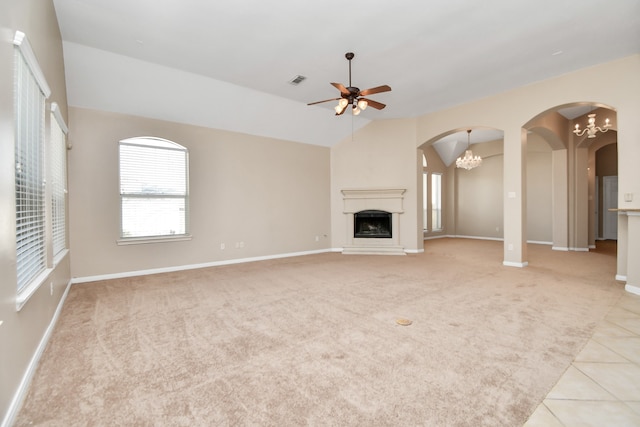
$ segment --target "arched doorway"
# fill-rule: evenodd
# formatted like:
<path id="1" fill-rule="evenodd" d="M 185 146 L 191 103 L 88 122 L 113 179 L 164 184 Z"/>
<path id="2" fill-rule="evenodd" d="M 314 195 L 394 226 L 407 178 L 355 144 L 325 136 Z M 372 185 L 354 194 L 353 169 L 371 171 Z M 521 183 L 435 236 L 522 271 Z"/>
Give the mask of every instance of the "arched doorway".
<path id="1" fill-rule="evenodd" d="M 553 249 L 562 250 L 587 251 L 595 246 L 595 239 L 597 234 L 598 208 L 598 191 L 601 184 L 596 175 L 596 153 L 600 147 L 614 143 L 617 139 L 615 110 L 602 104 L 581 102 L 554 107 L 541 113 L 525 124 L 525 128 L 543 138 L 552 149 L 552 205 Z M 588 123 L 589 114 L 595 114 L 597 123 L 604 132 L 596 131 L 592 134 L 582 131 Z M 604 128 L 605 119 L 609 119 L 610 127 Z M 577 135 L 575 131 L 577 125 L 582 135 Z"/>

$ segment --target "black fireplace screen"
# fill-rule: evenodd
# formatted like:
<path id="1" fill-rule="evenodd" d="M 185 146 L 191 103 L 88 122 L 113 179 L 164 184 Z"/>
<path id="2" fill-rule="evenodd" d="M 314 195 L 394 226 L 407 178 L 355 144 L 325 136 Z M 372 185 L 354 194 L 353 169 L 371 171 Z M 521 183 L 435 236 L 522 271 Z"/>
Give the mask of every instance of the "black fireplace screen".
<path id="1" fill-rule="evenodd" d="M 366 210 L 354 214 L 354 238 L 392 238 L 392 221 L 391 223 L 392 214 L 388 212 L 375 210 Z"/>

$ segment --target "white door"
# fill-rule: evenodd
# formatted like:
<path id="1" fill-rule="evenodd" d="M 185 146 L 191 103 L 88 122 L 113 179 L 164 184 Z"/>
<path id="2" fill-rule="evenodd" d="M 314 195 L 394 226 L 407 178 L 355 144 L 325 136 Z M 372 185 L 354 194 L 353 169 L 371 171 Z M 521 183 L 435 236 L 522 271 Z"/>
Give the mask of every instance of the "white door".
<path id="1" fill-rule="evenodd" d="M 613 209 L 617 208 L 618 192 L 618 176 L 605 176 L 603 179 L 603 210 L 602 214 L 603 218 L 603 238 L 608 239 L 617 240 L 617 231 L 618 213 L 609 211 L 609 209 Z"/>

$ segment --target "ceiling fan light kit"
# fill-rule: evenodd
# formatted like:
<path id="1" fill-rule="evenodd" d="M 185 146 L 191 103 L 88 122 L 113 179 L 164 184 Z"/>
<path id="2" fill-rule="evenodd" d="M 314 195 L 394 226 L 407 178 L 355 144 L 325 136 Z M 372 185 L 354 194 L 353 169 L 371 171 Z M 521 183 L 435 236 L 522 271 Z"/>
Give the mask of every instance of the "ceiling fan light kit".
<path id="1" fill-rule="evenodd" d="M 352 86 L 351 79 L 351 61 L 355 55 L 351 52 L 347 52 L 344 57 L 349 61 L 349 86 L 346 87 L 339 83 L 329 83 L 340 91 L 340 97 L 310 103 L 306 105 L 313 105 L 326 102 L 335 101 L 339 103 L 334 107 L 335 115 L 342 115 L 346 110 L 349 105 L 352 105 L 352 115 L 358 115 L 369 106 L 376 109 L 381 110 L 387 105 L 363 97 L 374 94 L 391 91 L 391 89 L 388 85 L 384 85 L 360 91 L 358 87 Z"/>

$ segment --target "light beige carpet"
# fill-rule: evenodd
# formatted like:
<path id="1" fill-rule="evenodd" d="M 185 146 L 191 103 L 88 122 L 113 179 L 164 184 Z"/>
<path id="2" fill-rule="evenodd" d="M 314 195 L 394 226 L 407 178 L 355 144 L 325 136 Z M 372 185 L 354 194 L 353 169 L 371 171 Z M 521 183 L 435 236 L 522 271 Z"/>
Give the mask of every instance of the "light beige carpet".
<path id="1" fill-rule="evenodd" d="M 424 254 L 402 256 L 348 256 L 332 253 L 77 285 L 71 288 L 61 316 L 35 376 L 17 422 L 17 426 L 134 425 L 210 426 L 217 425 L 288 426 L 522 426 L 584 345 L 596 325 L 625 290 L 615 279 L 615 254 L 605 250 L 586 253 L 552 251 L 549 246 L 529 245 L 529 268 L 503 267 L 501 242 L 454 239 L 426 241 Z M 408 327 L 396 324 L 399 318 L 413 321 Z"/>

